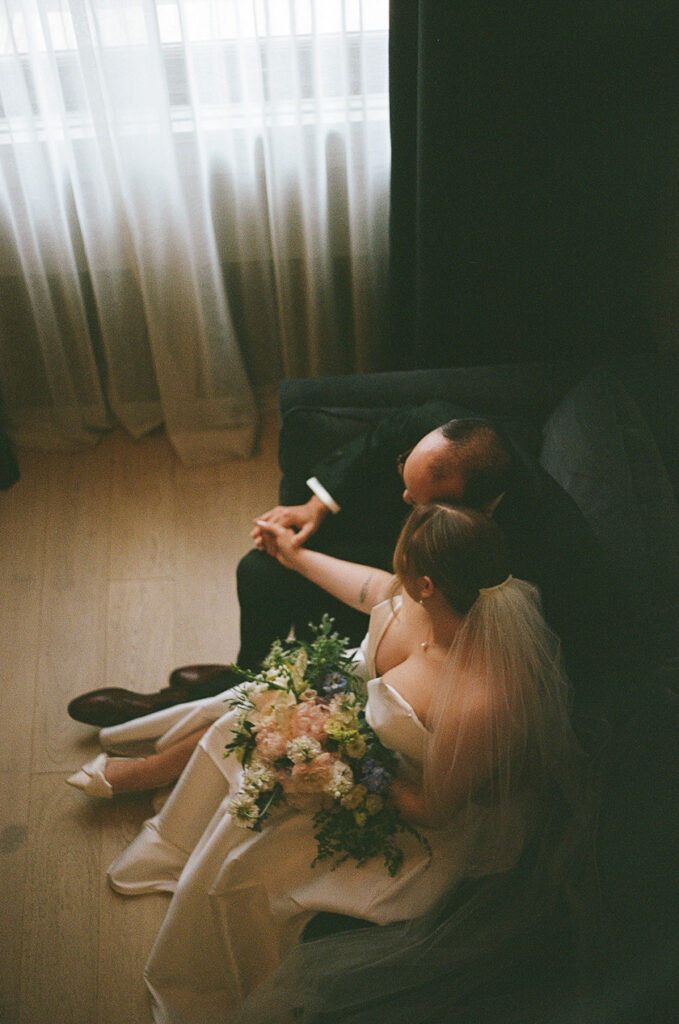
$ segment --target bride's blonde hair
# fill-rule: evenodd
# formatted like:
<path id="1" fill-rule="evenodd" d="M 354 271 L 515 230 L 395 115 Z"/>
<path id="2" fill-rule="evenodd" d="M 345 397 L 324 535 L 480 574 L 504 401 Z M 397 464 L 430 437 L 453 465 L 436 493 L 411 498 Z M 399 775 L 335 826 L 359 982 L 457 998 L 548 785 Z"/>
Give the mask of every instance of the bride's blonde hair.
<path id="1" fill-rule="evenodd" d="M 508 557 L 503 533 L 493 519 L 479 511 L 465 509 L 439 502 L 415 507 L 405 523 L 396 546 L 393 563 L 395 573 L 402 585 L 421 576 L 428 576 L 445 598 L 452 610 L 465 616 L 479 596 L 480 590 L 501 584 L 509 575 Z"/>

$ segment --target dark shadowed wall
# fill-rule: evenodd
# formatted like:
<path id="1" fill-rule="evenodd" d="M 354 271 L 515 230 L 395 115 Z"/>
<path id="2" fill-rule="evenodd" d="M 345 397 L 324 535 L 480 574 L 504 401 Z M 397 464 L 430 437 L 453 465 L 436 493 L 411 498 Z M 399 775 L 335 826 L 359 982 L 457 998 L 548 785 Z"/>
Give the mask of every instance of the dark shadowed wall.
<path id="1" fill-rule="evenodd" d="M 679 330 L 679 214 L 679 10 L 675 2 L 619 2 L 479 3 L 475 0 L 391 0 L 392 234 L 392 366 L 402 368 L 514 361 L 569 356 L 612 362 L 640 360 L 659 349 L 676 347 Z"/>

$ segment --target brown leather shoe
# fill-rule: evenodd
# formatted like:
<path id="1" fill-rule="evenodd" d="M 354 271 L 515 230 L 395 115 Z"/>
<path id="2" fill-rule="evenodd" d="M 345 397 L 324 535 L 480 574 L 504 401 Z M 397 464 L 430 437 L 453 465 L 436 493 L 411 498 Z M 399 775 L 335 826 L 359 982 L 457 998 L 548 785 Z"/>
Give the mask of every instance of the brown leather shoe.
<path id="1" fill-rule="evenodd" d="M 153 694 L 144 694 L 120 688 L 104 688 L 92 691 L 75 698 L 68 705 L 68 713 L 70 717 L 79 722 L 101 728 L 120 724 L 151 713 L 158 710 L 191 700 L 195 696 L 188 689 L 168 688 Z"/>
<path id="2" fill-rule="evenodd" d="M 179 667 L 173 670 L 170 675 L 168 681 L 170 687 L 191 687 L 192 699 L 206 696 L 212 696 L 232 687 L 242 680 L 232 666 L 216 664 L 196 664 Z"/>
<path id="3" fill-rule="evenodd" d="M 101 728 L 120 724 L 181 703 L 215 695 L 236 685 L 242 679 L 230 666 L 210 665 L 194 665 L 177 668 L 170 674 L 170 686 L 159 691 L 149 694 L 111 687 L 94 690 L 73 699 L 68 706 L 68 714 L 76 721 Z"/>

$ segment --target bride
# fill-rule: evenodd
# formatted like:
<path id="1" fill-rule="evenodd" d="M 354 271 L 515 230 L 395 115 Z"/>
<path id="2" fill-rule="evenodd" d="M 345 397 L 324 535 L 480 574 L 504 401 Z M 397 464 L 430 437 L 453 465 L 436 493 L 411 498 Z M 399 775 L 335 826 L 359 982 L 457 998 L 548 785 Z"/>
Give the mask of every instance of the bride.
<path id="1" fill-rule="evenodd" d="M 440 913 L 462 880 L 497 877 L 513 868 L 552 815 L 556 798 L 576 809 L 579 754 L 569 723 L 567 683 L 561 668 L 558 641 L 544 622 L 536 588 L 509 575 L 502 533 L 489 516 L 435 502 L 413 510 L 402 531 L 394 557 L 394 575 L 299 547 L 291 530 L 262 523 L 268 554 L 354 607 L 370 613 L 369 631 L 354 660 L 367 688 L 366 718 L 384 745 L 399 753 L 401 769 L 390 796 L 403 817 L 426 837 L 429 847 L 405 832 L 402 868 L 391 878 L 379 856 L 358 868 L 352 862 L 312 864 L 316 851 L 311 815 L 289 807 L 276 812 L 258 832 L 239 829 L 228 810 L 229 796 L 237 790 L 242 767 L 234 755 L 224 756 L 238 712 L 228 708 L 228 693 L 100 731 L 101 744 L 110 751 L 138 739 L 156 739 L 156 752 L 146 758 L 114 758 L 103 754 L 67 781 L 97 796 L 165 785 L 180 778 L 163 807 L 109 869 L 109 883 L 125 895 L 162 891 L 175 893 L 145 970 L 156 1023 L 213 1024 L 234 1021 L 312 1020 L 305 1013 L 353 1005 L 395 992 L 426 944 L 430 966 L 432 948 L 445 949 L 449 969 L 452 948 L 469 932 Z M 383 927 L 296 946 L 306 925 L 320 911 L 336 912 Z"/>

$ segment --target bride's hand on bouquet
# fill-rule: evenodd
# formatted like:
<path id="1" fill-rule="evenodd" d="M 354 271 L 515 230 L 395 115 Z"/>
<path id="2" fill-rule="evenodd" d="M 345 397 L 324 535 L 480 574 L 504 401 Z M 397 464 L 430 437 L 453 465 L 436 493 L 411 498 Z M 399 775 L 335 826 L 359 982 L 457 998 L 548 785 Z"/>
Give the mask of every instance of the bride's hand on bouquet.
<path id="1" fill-rule="evenodd" d="M 400 779 L 393 779 L 389 789 L 389 796 L 391 801 L 404 820 L 417 827 L 426 827 L 432 824 L 427 808 L 422 786 L 406 782 Z"/>
<path id="2" fill-rule="evenodd" d="M 271 554 L 266 545 L 264 530 L 266 526 L 275 526 L 292 529 L 294 539 L 294 546 L 299 547 L 318 529 L 329 511 L 327 507 L 315 494 L 305 504 L 292 506 L 277 506 L 258 517 L 254 522 L 254 527 L 251 533 L 255 546 L 261 550 L 266 550 Z"/>

